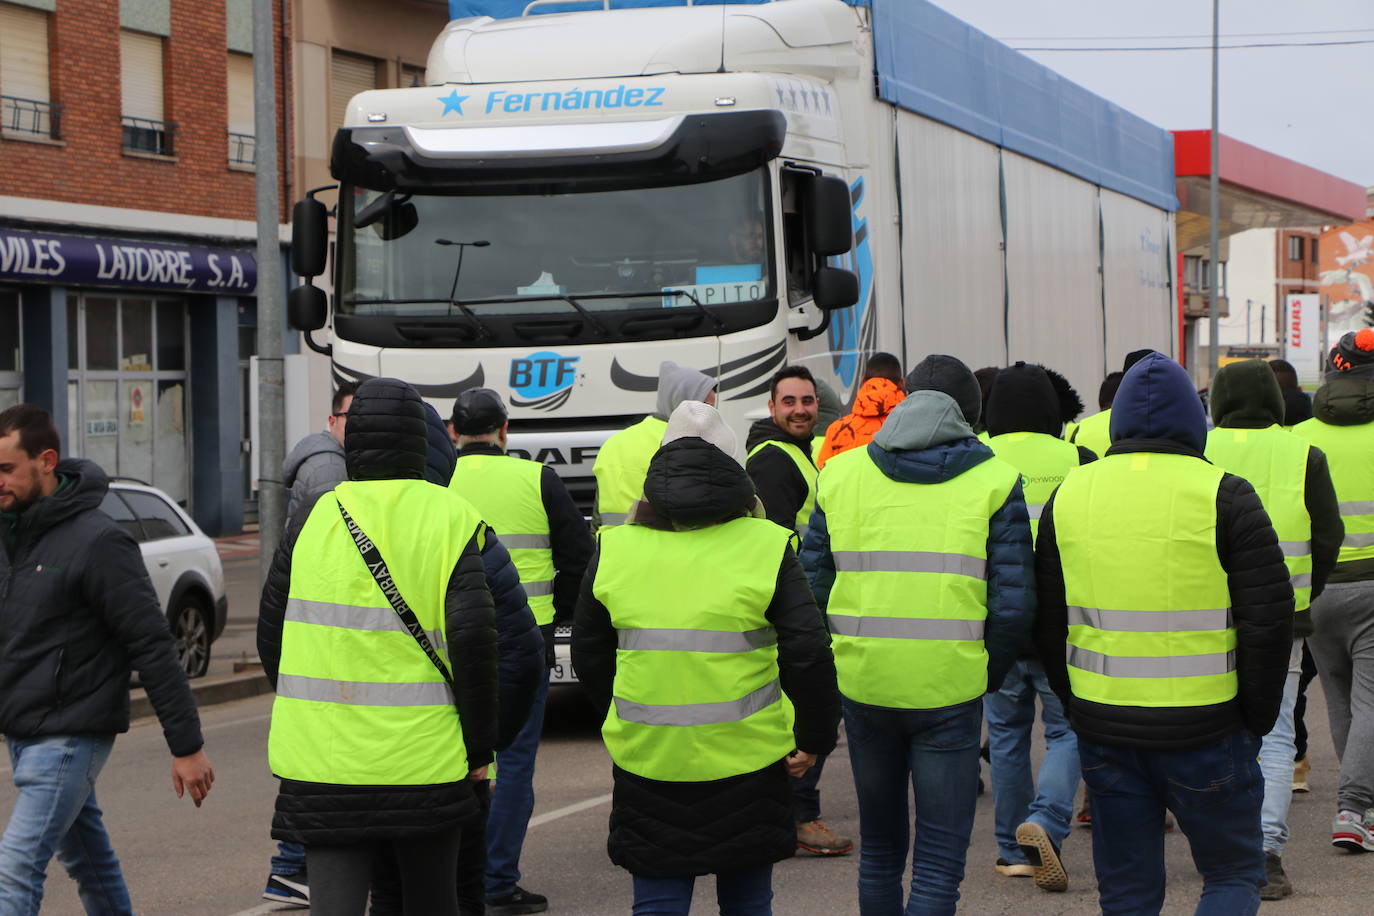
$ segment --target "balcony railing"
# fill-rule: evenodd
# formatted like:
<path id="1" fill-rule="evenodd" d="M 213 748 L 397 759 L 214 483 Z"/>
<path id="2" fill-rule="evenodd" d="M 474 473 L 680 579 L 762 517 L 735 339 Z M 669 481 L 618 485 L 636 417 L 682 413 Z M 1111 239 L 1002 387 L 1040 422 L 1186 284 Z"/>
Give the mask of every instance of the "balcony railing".
<path id="1" fill-rule="evenodd" d="M 60 121 L 62 106 L 48 102 L 11 96 L 0 95 L 0 130 L 7 134 L 28 135 L 56 139 L 61 138 Z"/>
<path id="2" fill-rule="evenodd" d="M 122 116 L 123 136 L 123 148 L 127 151 L 147 153 L 165 156 L 173 156 L 175 151 L 174 138 L 177 126 L 175 123 L 128 116 Z"/>
<path id="3" fill-rule="evenodd" d="M 255 135 L 229 131 L 227 135 L 228 139 L 228 160 L 230 164 L 252 166 L 255 162 L 255 152 L 256 148 Z"/>

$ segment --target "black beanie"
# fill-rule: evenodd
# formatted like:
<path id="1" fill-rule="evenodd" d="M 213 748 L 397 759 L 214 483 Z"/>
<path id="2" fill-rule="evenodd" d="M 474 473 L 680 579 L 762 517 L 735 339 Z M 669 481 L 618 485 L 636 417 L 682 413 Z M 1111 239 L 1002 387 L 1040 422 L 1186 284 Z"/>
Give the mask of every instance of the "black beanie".
<path id="1" fill-rule="evenodd" d="M 961 360 L 949 355 L 931 354 L 913 368 L 906 378 L 906 389 L 908 393 L 920 390 L 933 390 L 943 392 L 955 400 L 968 423 L 972 426 L 978 423 L 981 414 L 982 396 L 981 388 L 973 373 Z"/>
<path id="2" fill-rule="evenodd" d="M 1147 348 L 1134 351 L 1127 354 L 1123 362 L 1122 371 L 1123 373 L 1130 370 L 1133 365 L 1140 360 L 1151 353 L 1157 351 Z"/>
<path id="3" fill-rule="evenodd" d="M 1328 375 L 1343 374 L 1364 378 L 1374 378 L 1374 328 L 1365 328 L 1358 331 L 1345 332 L 1330 352 Z"/>

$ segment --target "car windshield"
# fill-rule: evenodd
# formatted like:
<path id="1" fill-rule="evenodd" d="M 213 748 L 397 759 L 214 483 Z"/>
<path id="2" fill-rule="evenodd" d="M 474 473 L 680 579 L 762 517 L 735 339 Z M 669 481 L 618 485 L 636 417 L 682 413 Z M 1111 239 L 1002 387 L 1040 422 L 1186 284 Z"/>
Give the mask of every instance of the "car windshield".
<path id="1" fill-rule="evenodd" d="M 684 186 L 578 193 L 473 196 L 421 196 L 344 187 L 340 205 L 339 255 L 341 263 L 338 311 L 349 315 L 418 316 L 451 315 L 467 309 L 481 316 L 567 313 L 572 308 L 596 313 L 632 309 L 723 307 L 771 298 L 773 269 L 764 169 L 721 180 Z"/>

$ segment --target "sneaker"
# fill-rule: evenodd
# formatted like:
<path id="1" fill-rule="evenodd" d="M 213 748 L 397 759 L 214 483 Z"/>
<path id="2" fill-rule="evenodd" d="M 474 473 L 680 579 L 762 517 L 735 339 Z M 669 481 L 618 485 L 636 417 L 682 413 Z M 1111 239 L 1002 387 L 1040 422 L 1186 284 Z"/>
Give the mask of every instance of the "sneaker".
<path id="1" fill-rule="evenodd" d="M 849 854 L 853 848 L 852 838 L 835 835 L 822 821 L 818 819 L 797 824 L 797 848 L 816 855 L 827 856 L 837 856 Z"/>
<path id="2" fill-rule="evenodd" d="M 1332 846 L 1356 853 L 1374 851 L 1374 834 L 1371 834 L 1368 818 L 1355 811 L 1341 810 L 1333 820 Z"/>
<path id="3" fill-rule="evenodd" d="M 517 916 L 545 912 L 548 908 L 548 901 L 545 896 L 526 891 L 517 885 L 511 893 L 498 897 L 485 899 L 487 916 Z"/>
<path id="4" fill-rule="evenodd" d="M 1020 824 L 1016 831 L 1016 839 L 1020 848 L 1034 868 L 1034 881 L 1037 887 L 1045 890 L 1060 892 L 1067 890 L 1068 885 L 1067 874 L 1064 868 L 1057 848 L 1041 825 L 1030 821 Z"/>
<path id="5" fill-rule="evenodd" d="M 1280 855 L 1266 851 L 1265 858 L 1266 883 L 1260 889 L 1260 900 L 1278 900 L 1290 896 L 1293 891 L 1291 884 L 1283 868 Z"/>
<path id="6" fill-rule="evenodd" d="M 1306 755 L 1302 758 L 1295 762 L 1292 783 L 1292 791 L 1296 793 L 1306 793 L 1310 792 L 1310 788 L 1308 779 L 1310 768 L 1310 763 Z"/>
<path id="7" fill-rule="evenodd" d="M 306 872 L 302 872 L 286 875 L 270 874 L 262 898 L 276 903 L 305 908 L 309 908 L 309 886 Z"/>
<path id="8" fill-rule="evenodd" d="M 1003 876 L 1012 877 L 1033 877 L 1035 873 L 1035 867 L 1027 863 L 1012 863 L 1001 857 L 996 860 L 995 870 Z"/>

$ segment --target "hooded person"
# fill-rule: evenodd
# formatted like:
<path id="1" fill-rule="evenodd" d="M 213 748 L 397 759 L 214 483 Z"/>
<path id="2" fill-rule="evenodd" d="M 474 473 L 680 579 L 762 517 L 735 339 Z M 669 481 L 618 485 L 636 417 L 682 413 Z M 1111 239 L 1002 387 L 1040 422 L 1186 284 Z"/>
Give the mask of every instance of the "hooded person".
<path id="1" fill-rule="evenodd" d="M 864 379 L 855 397 L 853 409 L 849 414 L 826 425 L 824 439 L 816 458 L 817 468 L 823 467 L 829 458 L 846 450 L 866 445 L 880 427 L 893 408 L 905 397 L 904 382 L 899 361 L 890 353 L 876 353 L 866 362 Z"/>
<path id="2" fill-rule="evenodd" d="M 402 870 L 409 905 L 424 913 L 457 914 L 455 867 L 464 830 L 472 830 L 480 810 L 470 780 L 483 781 L 497 741 L 497 631 L 481 553 L 488 532 L 474 509 L 450 491 L 426 482 L 427 426 L 424 405 L 416 390 L 400 380 L 381 378 L 362 383 L 350 408 L 344 444 L 349 480 L 322 495 L 293 521 L 274 555 L 261 600 L 257 644 L 265 671 L 277 692 L 268 743 L 269 764 L 280 782 L 272 836 L 305 845 L 313 906 L 324 912 L 362 912 L 367 897 L 372 857 L 379 844 L 392 850 Z"/>
<path id="3" fill-rule="evenodd" d="M 1070 714 L 1092 810 L 1093 841 L 1100 902 L 1103 912 L 1156 912 L 1163 906 L 1165 878 L 1161 829 L 1167 805 L 1192 846 L 1208 905 L 1215 912 L 1254 913 L 1265 877 L 1258 806 L 1263 781 L 1256 761 L 1261 737 L 1271 730 L 1279 711 L 1292 643 L 1294 595 L 1277 537 L 1254 486 L 1206 461 L 1207 421 L 1188 374 L 1175 361 L 1152 351 L 1127 370 L 1111 410 L 1111 447 L 1101 459 L 1071 472 L 1043 508 L 1036 544 L 1036 578 L 1039 596 L 1035 641 L 1050 684 Z M 1224 784 L 1233 788 L 1225 793 L 1164 788 Z"/>
<path id="4" fill-rule="evenodd" d="M 817 414 L 815 430 L 818 434 L 813 435 L 812 448 L 812 454 L 819 454 L 825 437 L 825 430 L 844 414 L 844 404 L 840 397 L 833 387 L 821 379 L 817 379 L 813 377 L 818 401 Z"/>
<path id="5" fill-rule="evenodd" d="M 1296 370 L 1287 360 L 1275 359 L 1267 362 L 1279 384 L 1284 404 L 1283 427 L 1291 428 L 1313 416 L 1312 397 L 1300 387 Z"/>
<path id="6" fill-rule="evenodd" d="M 1294 427 L 1293 432 L 1326 453 L 1345 531 L 1336 563 L 1323 594 L 1312 602 L 1313 636 L 1307 640 L 1321 677 L 1340 768 L 1337 808 L 1331 843 L 1350 852 L 1374 851 L 1374 748 L 1374 638 L 1374 327 L 1344 334 L 1330 352 L 1324 381 L 1313 400 L 1314 417 Z"/>
<path id="7" fill-rule="evenodd" d="M 1124 357 L 1122 371 L 1107 374 L 1099 389 L 1099 412 L 1084 418 L 1067 437 L 1069 441 L 1084 446 L 1100 457 L 1106 453 L 1111 444 L 1111 412 L 1116 394 L 1125 372 L 1148 354 L 1156 351 L 1143 349 L 1133 351 Z"/>
<path id="8" fill-rule="evenodd" d="M 644 479 L 650 459 L 661 443 L 668 417 L 680 403 L 691 400 L 715 404 L 717 381 L 713 377 L 670 361 L 660 363 L 655 412 L 633 425 L 612 435 L 598 450 L 593 470 L 596 480 L 593 527 L 602 528 L 624 523 L 631 505 L 642 496 Z"/>
<path id="9" fill-rule="evenodd" d="M 903 868 L 912 851 L 907 796 L 914 786 L 917 818 L 911 898 L 938 912 L 954 912 L 976 809 L 983 694 L 1000 687 L 1028 631 L 1035 610 L 1031 536 L 1018 472 L 975 438 L 971 423 L 981 412 L 981 393 L 972 372 L 955 357 L 928 356 L 907 375 L 908 393 L 867 446 L 834 456 L 820 474 L 817 504 L 803 547 L 803 560 L 831 630 L 860 816 L 860 911 L 895 912 L 901 909 Z"/>
<path id="10" fill-rule="evenodd" d="M 1062 705 L 1049 684 L 1028 635 L 1002 687 L 984 697 L 994 801 L 994 829 L 999 855 L 994 868 L 1005 876 L 1030 876 L 1044 890 L 1065 891 L 1069 881 L 1058 851 L 1069 834 L 1079 770 L 1077 742 Z M 987 444 L 998 457 L 1020 471 L 1033 539 L 1044 503 L 1072 470 L 1097 458 L 1092 452 L 1059 438 L 1065 422 L 1083 409 L 1076 393 L 1063 377 L 1038 365 L 1020 362 L 999 372 L 986 403 Z M 1033 779 L 1029 749 L 1039 699 L 1046 747 L 1038 779 Z"/>
<path id="11" fill-rule="evenodd" d="M 627 524 L 603 531 L 583 582 L 573 627 L 572 662 L 597 709 L 606 713 L 602 735 L 613 762 L 614 784 L 608 850 L 611 860 L 633 874 L 636 902 L 652 897 L 686 911 L 697 875 L 715 874 L 721 911 L 763 912 L 771 895 L 771 866 L 796 852 L 788 779 L 834 747 L 839 714 L 834 669 L 827 633 L 791 545 L 793 533 L 764 519 L 751 482 L 735 457 L 735 438 L 713 407 L 688 400 L 675 409 Z"/>
<path id="12" fill-rule="evenodd" d="M 1248 480 L 1257 491 L 1279 537 L 1295 592 L 1294 638 L 1279 716 L 1274 728 L 1263 739 L 1259 759 L 1265 782 L 1262 816 L 1267 883 L 1261 890 L 1261 899 L 1279 899 L 1293 892 L 1281 860 L 1288 835 L 1287 815 L 1292 795 L 1293 763 L 1295 759 L 1294 708 L 1301 674 L 1304 638 L 1313 634 L 1310 605 L 1321 593 L 1336 561 L 1344 531 L 1327 461 L 1322 451 L 1282 427 L 1286 406 L 1274 370 L 1261 359 L 1249 359 L 1222 366 L 1210 385 L 1210 406 L 1215 427 L 1209 432 L 1206 456 L 1213 464 Z"/>

